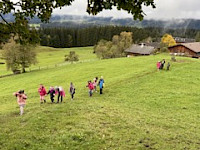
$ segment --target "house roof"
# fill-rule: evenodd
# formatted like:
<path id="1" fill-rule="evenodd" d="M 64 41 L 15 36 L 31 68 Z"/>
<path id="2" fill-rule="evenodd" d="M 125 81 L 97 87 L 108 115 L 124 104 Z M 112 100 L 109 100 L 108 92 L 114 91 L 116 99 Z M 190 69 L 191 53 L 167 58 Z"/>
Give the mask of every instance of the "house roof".
<path id="1" fill-rule="evenodd" d="M 200 42 L 195 42 L 191 43 L 184 43 L 178 44 L 174 46 L 168 47 L 171 48 L 178 46 L 183 46 L 197 53 L 200 52 Z"/>
<path id="2" fill-rule="evenodd" d="M 177 43 L 188 43 L 195 42 L 195 39 L 186 38 L 176 37 L 174 38 Z"/>
<path id="3" fill-rule="evenodd" d="M 134 53 L 146 55 L 150 54 L 154 51 L 154 47 L 150 46 L 140 45 L 133 44 L 132 46 L 125 50 L 125 52 Z"/>
<path id="4" fill-rule="evenodd" d="M 159 49 L 160 47 L 160 43 L 158 42 L 152 42 L 148 43 L 140 43 L 143 44 L 146 46 L 151 46 L 155 48 L 155 49 Z M 140 44 L 139 43 L 139 45 L 140 45 Z"/>

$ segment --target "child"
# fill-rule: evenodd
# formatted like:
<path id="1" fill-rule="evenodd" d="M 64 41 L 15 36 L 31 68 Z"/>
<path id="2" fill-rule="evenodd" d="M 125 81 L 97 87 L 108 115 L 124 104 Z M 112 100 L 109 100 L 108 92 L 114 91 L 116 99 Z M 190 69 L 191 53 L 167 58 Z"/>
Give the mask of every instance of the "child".
<path id="1" fill-rule="evenodd" d="M 104 80 L 102 75 L 101 78 L 102 79 L 100 79 L 98 84 L 100 89 L 100 94 L 103 94 L 103 90 Z"/>
<path id="2" fill-rule="evenodd" d="M 157 63 L 157 67 L 158 71 L 160 70 L 161 62 L 159 60 Z"/>
<path id="3" fill-rule="evenodd" d="M 47 95 L 45 87 L 41 84 L 40 85 L 40 86 L 38 90 L 38 91 L 40 95 L 40 101 L 42 105 L 43 101 L 45 104 L 46 102 L 45 98 L 44 100 L 46 93 Z"/>
<path id="4" fill-rule="evenodd" d="M 95 92 L 97 92 L 96 86 L 97 86 L 98 77 L 95 77 L 93 80 L 93 84 Z"/>
<path id="5" fill-rule="evenodd" d="M 47 94 L 50 94 L 50 98 L 52 103 L 54 103 L 55 89 L 54 90 L 53 86 L 51 86 Z"/>
<path id="6" fill-rule="evenodd" d="M 168 62 L 167 66 L 167 70 L 169 70 L 170 66 L 170 62 Z"/>
<path id="7" fill-rule="evenodd" d="M 94 87 L 91 81 L 88 81 L 88 85 L 85 87 L 88 87 L 89 91 L 89 96 L 91 97 L 92 96 Z"/>
<path id="8" fill-rule="evenodd" d="M 69 91 L 71 96 L 71 100 L 75 99 L 74 98 L 75 90 L 75 88 L 72 82 L 70 83 L 70 87 Z"/>
<path id="9" fill-rule="evenodd" d="M 20 90 L 19 92 L 16 92 L 12 94 L 17 97 L 17 101 L 20 108 L 20 115 L 23 115 L 24 111 L 24 105 L 25 107 L 27 97 L 25 93 L 24 94 L 24 90 Z"/>
<path id="10" fill-rule="evenodd" d="M 61 104 L 63 100 L 63 97 L 65 97 L 65 92 L 61 86 L 60 85 L 57 89 L 56 87 L 56 93 L 54 94 L 58 94 L 58 98 L 57 102 L 58 104 L 61 98 Z"/>

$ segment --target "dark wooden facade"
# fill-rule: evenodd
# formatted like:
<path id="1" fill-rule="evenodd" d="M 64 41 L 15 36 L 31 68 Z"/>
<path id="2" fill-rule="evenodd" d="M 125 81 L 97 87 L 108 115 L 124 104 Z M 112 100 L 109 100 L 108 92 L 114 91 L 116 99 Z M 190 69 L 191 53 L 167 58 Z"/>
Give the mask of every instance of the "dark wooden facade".
<path id="1" fill-rule="evenodd" d="M 197 58 L 200 57 L 199 53 L 195 52 L 188 48 L 182 45 L 178 45 L 176 46 L 170 47 L 168 48 L 171 54 L 184 56 Z"/>

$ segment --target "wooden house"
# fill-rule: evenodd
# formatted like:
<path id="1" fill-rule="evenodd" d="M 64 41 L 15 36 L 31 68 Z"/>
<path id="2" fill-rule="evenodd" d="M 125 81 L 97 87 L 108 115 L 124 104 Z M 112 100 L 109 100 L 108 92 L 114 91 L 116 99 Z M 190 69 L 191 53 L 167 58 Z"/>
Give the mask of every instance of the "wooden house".
<path id="1" fill-rule="evenodd" d="M 191 57 L 195 58 L 199 58 L 200 56 L 200 42 L 195 42 L 191 43 L 181 43 L 174 46 L 172 46 L 168 48 L 170 52 L 170 54 L 174 55 L 183 56 Z"/>

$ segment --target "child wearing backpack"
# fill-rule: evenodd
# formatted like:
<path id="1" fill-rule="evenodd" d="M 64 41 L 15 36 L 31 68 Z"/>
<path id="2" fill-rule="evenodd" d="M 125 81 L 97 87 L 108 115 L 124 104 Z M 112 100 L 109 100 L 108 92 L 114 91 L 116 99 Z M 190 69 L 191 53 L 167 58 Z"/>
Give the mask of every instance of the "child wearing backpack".
<path id="1" fill-rule="evenodd" d="M 26 102 L 27 97 L 25 93 L 24 94 L 24 90 L 21 90 L 12 94 L 17 97 L 17 101 L 20 108 L 20 115 L 23 115 L 24 111 L 24 109 Z"/>
<path id="2" fill-rule="evenodd" d="M 75 99 L 74 98 L 75 90 L 75 88 L 72 82 L 70 84 L 69 92 L 71 96 L 71 100 Z"/>

